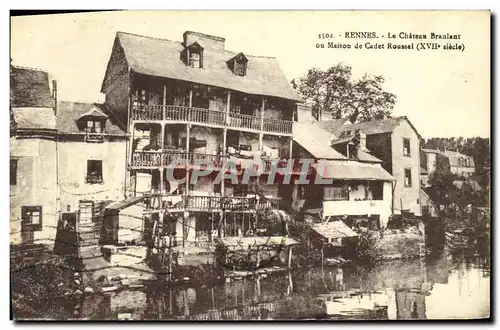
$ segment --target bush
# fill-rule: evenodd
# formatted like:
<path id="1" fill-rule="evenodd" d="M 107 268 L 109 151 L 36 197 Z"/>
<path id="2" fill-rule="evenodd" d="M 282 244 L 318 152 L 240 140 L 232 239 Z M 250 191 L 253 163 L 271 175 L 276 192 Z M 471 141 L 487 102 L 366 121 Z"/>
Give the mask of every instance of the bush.
<path id="1" fill-rule="evenodd" d="M 373 232 L 369 231 L 363 231 L 359 233 L 356 245 L 356 255 L 359 261 L 363 264 L 372 264 L 381 259 L 382 255 L 378 243 L 379 240 L 377 235 Z"/>

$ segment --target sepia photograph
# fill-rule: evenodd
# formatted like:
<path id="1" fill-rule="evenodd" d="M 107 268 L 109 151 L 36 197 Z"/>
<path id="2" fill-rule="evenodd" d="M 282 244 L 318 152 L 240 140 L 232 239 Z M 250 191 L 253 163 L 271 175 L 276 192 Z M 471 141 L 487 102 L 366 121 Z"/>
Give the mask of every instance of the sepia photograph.
<path id="1" fill-rule="evenodd" d="M 135 321 L 251 321 L 490 320 L 491 274 L 491 12 L 487 10 L 465 11 L 249 11 L 155 11 L 10 13 L 10 320 Z"/>

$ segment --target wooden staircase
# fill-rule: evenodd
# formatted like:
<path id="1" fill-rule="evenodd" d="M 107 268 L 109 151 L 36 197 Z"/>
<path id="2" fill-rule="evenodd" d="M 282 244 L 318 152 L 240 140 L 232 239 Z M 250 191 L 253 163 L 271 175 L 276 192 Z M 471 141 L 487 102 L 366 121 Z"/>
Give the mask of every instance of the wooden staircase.
<path id="1" fill-rule="evenodd" d="M 102 224 L 97 222 L 97 223 L 90 222 L 88 223 L 82 223 L 78 225 L 78 240 L 77 244 L 79 247 L 96 246 L 99 244 L 100 235 L 101 229 Z"/>

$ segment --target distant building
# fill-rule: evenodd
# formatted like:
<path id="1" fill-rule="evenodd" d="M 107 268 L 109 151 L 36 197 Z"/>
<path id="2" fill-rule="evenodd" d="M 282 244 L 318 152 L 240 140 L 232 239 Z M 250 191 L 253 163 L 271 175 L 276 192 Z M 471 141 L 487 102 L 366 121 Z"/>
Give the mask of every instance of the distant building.
<path id="1" fill-rule="evenodd" d="M 421 151 L 421 166 L 426 169 L 428 175 L 437 169 L 442 170 L 448 170 L 460 177 L 467 178 L 475 174 L 475 166 L 473 158 L 456 151 L 445 150 L 443 151 L 435 149 L 427 149 L 423 148 Z"/>
<path id="2" fill-rule="evenodd" d="M 57 172 L 56 168 L 57 156 L 56 141 L 57 137 L 54 96 L 51 90 L 48 73 L 41 70 L 11 66 L 10 75 L 10 100 L 11 122 L 10 153 L 10 219 L 11 229 L 10 242 L 14 244 L 27 243 L 37 243 L 54 244 L 57 224 Z"/>

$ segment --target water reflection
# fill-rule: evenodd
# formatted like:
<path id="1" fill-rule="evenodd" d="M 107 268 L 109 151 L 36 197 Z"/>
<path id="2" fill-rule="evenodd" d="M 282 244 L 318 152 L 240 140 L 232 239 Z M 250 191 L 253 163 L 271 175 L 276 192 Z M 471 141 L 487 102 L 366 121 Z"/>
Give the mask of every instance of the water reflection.
<path id="1" fill-rule="evenodd" d="M 353 265 L 340 268 L 332 266 L 293 271 L 283 275 L 271 275 L 222 283 L 212 287 L 203 286 L 193 287 L 189 286 L 144 292 L 140 291 L 124 291 L 106 296 L 93 296 L 80 305 L 81 316 L 93 319 L 182 319 L 205 320 L 288 319 L 320 318 L 325 319 L 426 319 L 447 318 L 486 317 L 489 313 L 489 260 L 477 258 L 469 260 L 460 255 L 455 257 L 443 255 L 426 260 L 394 261 L 385 263 L 370 269 Z"/>

